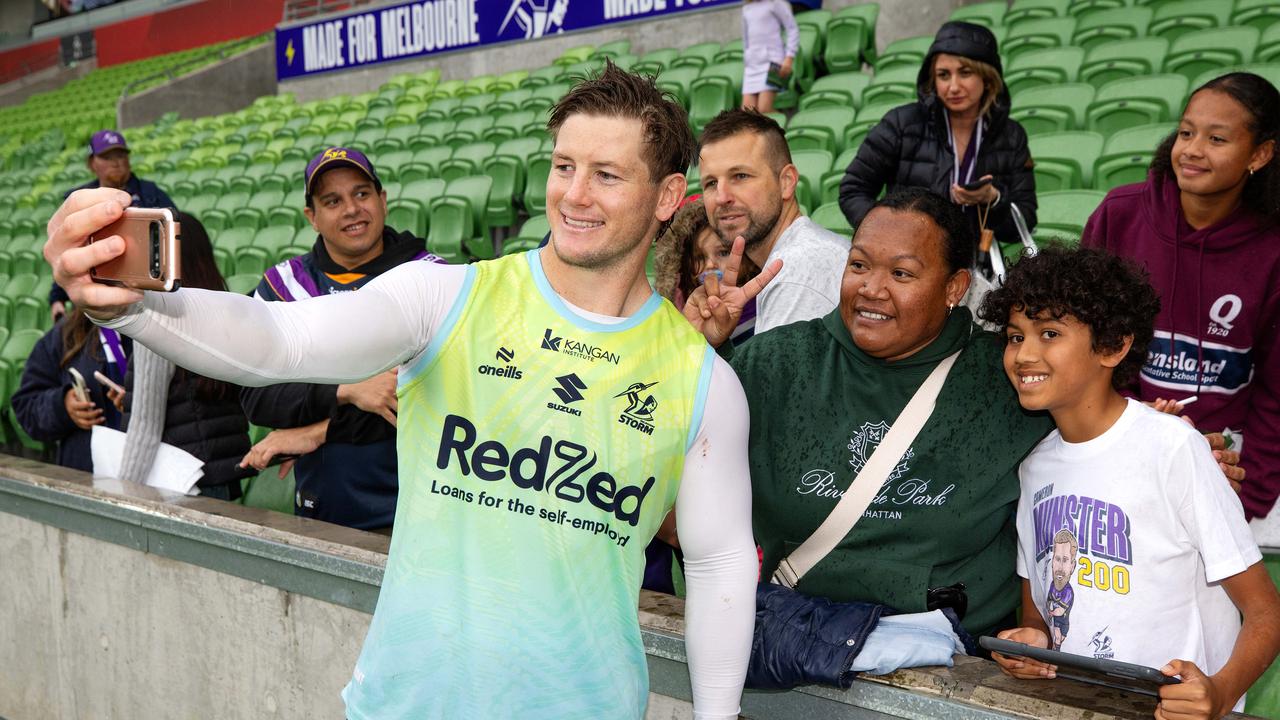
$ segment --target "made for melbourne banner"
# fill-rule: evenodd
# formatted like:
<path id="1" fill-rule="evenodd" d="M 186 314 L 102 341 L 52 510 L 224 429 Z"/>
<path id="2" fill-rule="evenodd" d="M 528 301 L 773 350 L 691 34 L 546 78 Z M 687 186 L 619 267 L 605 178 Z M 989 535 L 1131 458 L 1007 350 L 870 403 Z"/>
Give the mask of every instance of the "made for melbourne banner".
<path id="1" fill-rule="evenodd" d="M 594 28 L 616 23 L 736 3 L 742 0 L 417 0 L 310 23 L 276 29 L 277 77 L 281 80 L 493 44 L 536 39 L 560 33 Z"/>

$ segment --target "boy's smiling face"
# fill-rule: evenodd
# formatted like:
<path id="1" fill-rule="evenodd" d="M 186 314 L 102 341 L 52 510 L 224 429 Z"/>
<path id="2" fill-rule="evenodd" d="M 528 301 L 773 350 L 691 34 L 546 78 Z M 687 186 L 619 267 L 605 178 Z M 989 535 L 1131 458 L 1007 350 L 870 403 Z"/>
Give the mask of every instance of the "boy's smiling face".
<path id="1" fill-rule="evenodd" d="M 1128 343 L 1120 353 L 1101 354 L 1093 350 L 1092 329 L 1069 314 L 1056 319 L 1045 311 L 1031 319 L 1019 308 L 1011 314 L 1007 326 L 1004 365 L 1007 374 L 1017 391 L 1021 405 L 1027 410 L 1046 410 L 1055 414 L 1099 396 L 1099 389 L 1110 389 L 1112 370 L 1127 351 Z"/>

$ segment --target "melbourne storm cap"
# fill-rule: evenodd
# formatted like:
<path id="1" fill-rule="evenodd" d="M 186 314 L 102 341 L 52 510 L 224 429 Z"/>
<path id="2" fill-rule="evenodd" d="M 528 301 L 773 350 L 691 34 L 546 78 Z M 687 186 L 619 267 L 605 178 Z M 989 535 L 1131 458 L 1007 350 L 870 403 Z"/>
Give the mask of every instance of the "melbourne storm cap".
<path id="1" fill-rule="evenodd" d="M 310 198 L 317 180 L 326 171 L 340 167 L 349 167 L 357 169 L 368 177 L 380 191 L 382 186 L 380 180 L 371 162 L 362 152 L 354 149 L 342 147 L 330 147 L 315 156 L 308 164 L 305 171 L 305 177 L 306 197 Z"/>
<path id="2" fill-rule="evenodd" d="M 100 155 L 110 150 L 119 148 L 128 151 L 128 148 L 123 135 L 113 130 L 100 130 L 92 135 L 89 144 L 89 155 Z"/>

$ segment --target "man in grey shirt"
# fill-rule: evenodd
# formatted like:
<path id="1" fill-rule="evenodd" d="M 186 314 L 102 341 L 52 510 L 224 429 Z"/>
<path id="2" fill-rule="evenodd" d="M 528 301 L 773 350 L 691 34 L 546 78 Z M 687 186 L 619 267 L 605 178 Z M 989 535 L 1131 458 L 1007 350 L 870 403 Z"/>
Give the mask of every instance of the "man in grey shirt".
<path id="1" fill-rule="evenodd" d="M 823 317 L 838 305 L 841 279 L 850 249 L 850 239 L 822 228 L 801 212 L 795 195 L 800 173 L 793 163 L 782 128 L 772 119 L 754 111 L 735 109 L 722 112 L 705 127 L 701 139 L 699 164 L 706 211 L 711 226 L 727 245 L 740 235 L 745 239 L 745 254 L 762 269 L 779 258 L 784 263 L 780 272 L 756 299 L 756 334 L 789 323 Z"/>

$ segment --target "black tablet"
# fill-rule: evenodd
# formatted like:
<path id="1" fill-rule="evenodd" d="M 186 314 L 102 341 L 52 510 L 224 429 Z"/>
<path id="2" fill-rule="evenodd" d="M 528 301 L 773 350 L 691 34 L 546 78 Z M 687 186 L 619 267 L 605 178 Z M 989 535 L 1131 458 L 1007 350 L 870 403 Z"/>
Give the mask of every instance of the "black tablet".
<path id="1" fill-rule="evenodd" d="M 1057 666 L 1056 676 L 1155 696 L 1159 686 L 1181 683 L 1177 677 L 1166 676 L 1156 668 L 1107 659 L 1101 659 L 1056 651 L 983 635 L 979 640 L 979 646 L 1002 655 L 1028 658 Z"/>

